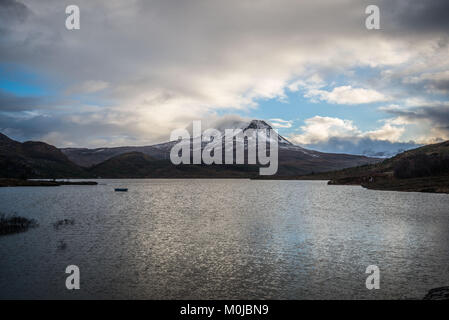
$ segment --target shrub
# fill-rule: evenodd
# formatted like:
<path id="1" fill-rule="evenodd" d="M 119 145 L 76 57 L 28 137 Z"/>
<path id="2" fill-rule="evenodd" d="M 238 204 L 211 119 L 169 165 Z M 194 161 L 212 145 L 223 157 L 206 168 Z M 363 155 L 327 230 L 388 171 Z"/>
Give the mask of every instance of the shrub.
<path id="1" fill-rule="evenodd" d="M 22 217 L 15 216 L 10 216 L 0 215 L 0 235 L 4 235 L 9 234 L 22 232 L 26 231 L 30 228 L 36 227 L 38 226 L 37 222 L 33 219 L 29 219 Z"/>
<path id="2" fill-rule="evenodd" d="M 430 176 L 446 174 L 449 174 L 449 157 L 434 153 L 430 155 L 424 154 L 418 154 L 411 157 L 405 158 L 398 161 L 394 166 L 394 176 L 397 178 L 412 178 Z"/>

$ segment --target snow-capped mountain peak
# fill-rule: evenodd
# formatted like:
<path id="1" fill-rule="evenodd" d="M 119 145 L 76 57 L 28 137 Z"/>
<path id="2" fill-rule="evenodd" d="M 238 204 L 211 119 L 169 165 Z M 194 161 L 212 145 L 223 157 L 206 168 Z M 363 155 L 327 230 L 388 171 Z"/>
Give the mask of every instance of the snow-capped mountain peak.
<path id="1" fill-rule="evenodd" d="M 252 120 L 248 125 L 247 127 L 242 130 L 245 131 L 248 129 L 273 129 L 272 127 L 263 120 Z"/>
<path id="2" fill-rule="evenodd" d="M 272 130 L 272 131 L 278 139 L 278 143 L 282 145 L 294 145 L 276 132 L 268 123 L 263 120 L 259 120 L 255 119 L 250 122 L 243 130 L 244 132 L 249 129 L 258 130 Z"/>

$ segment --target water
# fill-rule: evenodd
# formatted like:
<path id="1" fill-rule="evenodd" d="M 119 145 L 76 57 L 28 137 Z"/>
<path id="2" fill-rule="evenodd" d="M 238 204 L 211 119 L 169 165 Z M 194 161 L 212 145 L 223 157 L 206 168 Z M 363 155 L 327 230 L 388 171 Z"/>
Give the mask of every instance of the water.
<path id="1" fill-rule="evenodd" d="M 0 298 L 62 298 L 213 299 L 385 299 L 422 298 L 429 289 L 449 284 L 449 195 L 365 190 L 357 186 L 328 186 L 322 181 L 181 180 L 99 180 L 99 186 L 27 187 L 0 188 L 0 212 L 37 219 L 41 226 L 23 233 L 0 237 Z M 81 290 L 70 291 L 65 288 L 65 268 L 73 263 L 81 270 Z M 380 290 L 366 290 L 366 267 L 373 264 L 381 268 Z M 51 224 L 63 218 L 75 219 L 75 224 L 56 229 Z M 128 193 L 113 192 L 114 187 L 128 187 Z M 66 245 L 65 249 L 59 248 L 62 240 Z"/>

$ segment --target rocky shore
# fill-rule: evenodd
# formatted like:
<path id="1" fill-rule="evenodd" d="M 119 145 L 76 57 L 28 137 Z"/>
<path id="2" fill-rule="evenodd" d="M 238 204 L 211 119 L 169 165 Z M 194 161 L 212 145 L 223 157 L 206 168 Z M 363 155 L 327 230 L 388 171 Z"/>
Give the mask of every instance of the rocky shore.
<path id="1" fill-rule="evenodd" d="M 327 183 L 330 185 L 360 185 L 365 188 L 369 189 L 378 190 L 400 191 L 415 192 L 442 193 L 449 193 L 449 176 L 443 176 L 425 177 L 405 179 L 397 179 L 392 176 L 388 177 L 372 176 L 365 177 L 350 177 L 338 179 L 332 179 Z"/>

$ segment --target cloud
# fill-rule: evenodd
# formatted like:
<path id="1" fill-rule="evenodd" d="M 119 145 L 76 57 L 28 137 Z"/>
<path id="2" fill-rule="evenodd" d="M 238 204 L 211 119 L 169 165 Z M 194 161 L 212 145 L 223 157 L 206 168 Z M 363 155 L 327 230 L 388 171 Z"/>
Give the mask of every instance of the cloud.
<path id="1" fill-rule="evenodd" d="M 441 105 L 437 105 L 433 104 L 414 107 L 403 107 L 395 105 L 383 108 L 384 111 L 397 117 L 397 119 L 405 123 L 414 124 L 420 126 L 424 132 L 420 136 L 415 139 L 422 143 L 433 143 L 445 140 L 449 140 L 449 105 L 446 103 Z"/>
<path id="2" fill-rule="evenodd" d="M 376 91 L 371 89 L 357 88 L 353 88 L 350 86 L 339 86 L 341 87 L 336 87 L 331 91 L 316 89 L 309 90 L 305 96 L 313 99 L 317 99 L 325 101 L 329 103 L 342 104 L 362 104 L 378 102 L 387 101 L 388 99 L 385 95 Z"/>
<path id="3" fill-rule="evenodd" d="M 411 32 L 425 34 L 432 32 L 443 32 L 449 30 L 449 21 L 447 18 L 447 12 L 449 12 L 449 5 L 448 1 L 442 0 L 427 0 L 424 2 L 419 1 L 401 0 L 391 1 L 387 0 L 383 0 L 378 2 L 381 9 L 382 18 L 381 18 L 385 28 L 393 29 L 399 32 Z"/>
<path id="4" fill-rule="evenodd" d="M 298 134 L 293 134 L 289 138 L 292 142 L 308 148 L 329 152 L 348 153 L 382 157 L 391 156 L 401 151 L 419 146 L 419 145 L 413 142 L 404 142 L 399 140 L 406 129 L 393 119 L 386 121 L 381 127 L 375 130 L 363 132 L 352 121 L 338 118 L 316 116 L 305 120 L 305 125 L 301 127 L 302 133 Z"/>
<path id="5" fill-rule="evenodd" d="M 449 70 L 445 70 L 447 71 L 442 71 L 438 72 L 430 73 L 429 72 L 421 74 L 418 76 L 411 77 L 404 80 L 404 82 L 414 84 L 418 83 L 422 83 L 427 90 L 427 91 L 432 93 L 447 94 L 449 93 Z"/>
<path id="6" fill-rule="evenodd" d="M 2 0 L 0 3 L 0 24 L 1 28 L 7 27 L 9 23 L 18 22 L 22 22 L 29 16 L 30 12 L 26 6 L 22 3 L 18 1 L 14 0 Z"/>
<path id="7" fill-rule="evenodd" d="M 105 89 L 109 87 L 109 83 L 104 81 L 98 80 L 88 80 L 78 85 L 76 85 L 67 89 L 66 93 L 68 94 L 79 93 L 94 93 Z"/>
<path id="8" fill-rule="evenodd" d="M 289 90 L 294 92 L 298 91 L 303 87 L 309 90 L 322 88 L 326 85 L 325 81 L 323 79 L 320 75 L 315 73 L 309 76 L 305 77 L 305 79 L 299 79 L 294 81 L 287 86 Z"/>
<path id="9" fill-rule="evenodd" d="M 434 107 L 442 107 L 449 106 L 449 101 L 433 100 L 429 100 L 425 98 L 419 97 L 412 97 L 404 100 L 404 105 L 407 107 L 418 107 L 416 106 L 423 107 L 427 106 Z M 383 107 L 381 108 L 388 109 L 388 107 L 387 107 Z"/>
<path id="10" fill-rule="evenodd" d="M 363 132 L 350 120 L 331 117 L 315 116 L 304 121 L 305 125 L 301 126 L 302 134 L 291 135 L 291 139 L 297 143 L 302 144 L 314 144 L 314 143 L 326 141 L 332 138 L 349 138 L 353 139 L 368 138 L 375 140 L 381 140 L 385 141 L 398 142 L 405 129 L 401 124 L 403 124 L 392 119 L 386 120 L 384 124 L 379 128 L 375 130 Z"/>
<path id="11" fill-rule="evenodd" d="M 10 112 L 24 111 L 31 110 L 37 107 L 41 102 L 39 98 L 26 96 L 24 97 L 13 94 L 0 89 L 0 111 L 6 111 Z"/>
<path id="12" fill-rule="evenodd" d="M 384 158 L 393 156 L 407 150 L 422 146 L 413 142 L 393 142 L 382 140 L 374 140 L 370 138 L 360 138 L 355 140 L 350 138 L 345 138 L 333 137 L 328 140 L 305 145 L 302 146 L 304 147 L 324 152 L 337 153 L 342 153 Z"/>
<path id="13" fill-rule="evenodd" d="M 316 116 L 305 120 L 305 125 L 301 127 L 303 133 L 301 134 L 291 136 L 290 138 L 293 142 L 304 145 L 318 143 L 316 142 L 326 141 L 333 137 L 353 137 L 359 135 L 360 132 L 352 121 L 337 118 Z"/>
<path id="14" fill-rule="evenodd" d="M 394 142 L 398 142 L 405 131 L 405 127 L 401 127 L 393 125 L 394 121 L 387 121 L 381 128 L 374 130 L 365 132 L 362 136 L 367 137 L 373 140 L 377 140 Z"/>
<path id="15" fill-rule="evenodd" d="M 10 112 L 17 112 L 12 121 L 2 121 L 1 129 L 36 139 L 44 138 L 61 147 L 67 144 L 96 146 L 161 142 L 174 128 L 183 127 L 195 119 L 217 119 L 217 114 L 236 113 L 249 114 L 262 101 L 270 99 L 286 100 L 286 90 L 296 92 L 306 82 L 312 97 L 329 103 L 356 104 L 383 101 L 390 98 L 392 86 L 405 76 L 417 76 L 438 66 L 437 72 L 448 69 L 447 28 L 441 14 L 446 5 L 442 2 L 432 2 L 432 8 L 407 2 L 373 1 L 380 4 L 382 32 L 370 32 L 364 26 L 366 3 L 356 0 L 297 1 L 289 0 L 251 2 L 238 0 L 220 1 L 189 0 L 185 1 L 157 0 L 153 1 L 131 0 L 126 2 L 103 0 L 93 1 L 77 0 L 81 13 L 81 30 L 67 31 L 64 24 L 66 1 L 40 0 L 0 1 L 0 63 L 25 67 L 52 80 L 57 92 L 50 95 L 51 106 L 24 101 L 4 104 Z M 383 69 L 385 77 L 381 79 L 357 78 L 353 70 L 358 68 Z M 34 123 L 22 114 L 29 108 L 35 113 Z M 332 82 L 337 75 L 345 78 L 346 87 Z M 418 34 L 412 20 L 423 25 Z M 332 91 L 323 90 L 323 83 L 330 83 Z M 417 87 L 433 84 L 428 78 L 426 83 L 416 83 Z M 402 10 L 404 4 L 410 5 L 410 11 Z M 406 92 L 393 93 L 406 97 Z M 10 119 L 0 113 L 1 120 Z M 278 126 L 289 124 L 277 121 Z M 437 23 L 431 19 L 437 14 Z M 97 100 L 91 101 L 92 92 Z"/>
<path id="16" fill-rule="evenodd" d="M 277 118 L 275 119 L 269 119 L 270 124 L 275 128 L 291 128 L 293 123 L 293 121 L 291 120 L 285 120 Z"/>

